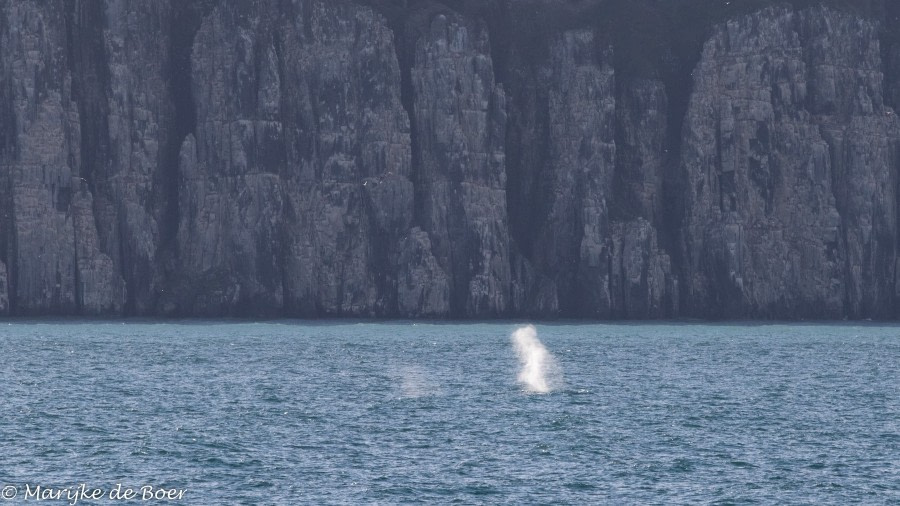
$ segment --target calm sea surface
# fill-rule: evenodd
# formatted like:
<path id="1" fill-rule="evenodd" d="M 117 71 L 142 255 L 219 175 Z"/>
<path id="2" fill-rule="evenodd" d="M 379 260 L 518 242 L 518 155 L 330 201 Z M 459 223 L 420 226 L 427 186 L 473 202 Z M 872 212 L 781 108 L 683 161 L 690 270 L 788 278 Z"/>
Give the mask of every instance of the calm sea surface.
<path id="1" fill-rule="evenodd" d="M 538 336 L 560 365 L 565 383 L 548 394 L 527 393 L 516 381 L 519 365 L 510 340 L 515 324 L 340 323 L 116 322 L 0 323 L 0 489 L 26 505 L 26 487 L 102 489 L 151 487 L 186 490 L 181 501 L 140 504 L 502 503 L 651 504 L 693 503 L 750 504 L 900 504 L 900 327 L 869 325 L 537 325 Z"/>

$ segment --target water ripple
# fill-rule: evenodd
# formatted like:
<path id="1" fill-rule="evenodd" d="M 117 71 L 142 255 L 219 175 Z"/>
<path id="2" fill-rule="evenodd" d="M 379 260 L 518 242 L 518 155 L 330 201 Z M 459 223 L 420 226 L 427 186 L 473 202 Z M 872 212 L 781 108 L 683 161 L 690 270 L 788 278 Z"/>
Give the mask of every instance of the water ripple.
<path id="1" fill-rule="evenodd" d="M 211 322 L 143 323 L 23 322 L 3 326 L 0 341 L 4 402 L 0 404 L 0 484 L 69 485 L 83 483 L 102 488 L 118 483 L 188 488 L 187 503 L 270 504 L 325 503 L 598 503 L 825 504 L 900 503 L 900 327 L 869 325 L 538 325 L 539 336 L 565 373 L 565 385 L 544 395 L 529 395 L 516 384 L 519 365 L 509 341 L 512 324 L 383 324 L 278 322 L 255 324 Z"/>

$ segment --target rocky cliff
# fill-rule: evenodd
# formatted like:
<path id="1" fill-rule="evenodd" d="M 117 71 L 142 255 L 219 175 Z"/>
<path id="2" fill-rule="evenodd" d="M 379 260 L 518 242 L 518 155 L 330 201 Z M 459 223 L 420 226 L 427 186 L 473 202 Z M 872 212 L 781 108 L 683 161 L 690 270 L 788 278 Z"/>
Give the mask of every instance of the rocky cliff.
<path id="1" fill-rule="evenodd" d="M 900 33 L 895 34 L 900 8 L 884 2 L 800 1 L 795 2 L 686 0 L 670 5 L 651 1 L 461 0 L 159 0 L 0 0 L 0 315 L 496 317 L 522 315 L 600 318 L 900 318 L 898 173 L 900 168 Z"/>

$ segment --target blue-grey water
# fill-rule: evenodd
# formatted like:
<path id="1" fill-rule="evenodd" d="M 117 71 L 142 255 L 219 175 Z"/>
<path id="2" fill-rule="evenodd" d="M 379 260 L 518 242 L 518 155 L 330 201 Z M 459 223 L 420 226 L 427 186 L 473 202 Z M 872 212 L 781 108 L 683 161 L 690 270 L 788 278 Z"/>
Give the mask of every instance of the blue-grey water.
<path id="1" fill-rule="evenodd" d="M 673 504 L 678 503 L 763 504 L 900 504 L 900 327 L 871 325 L 536 325 L 539 338 L 556 359 L 565 382 L 549 394 L 527 393 L 516 380 L 519 365 L 509 338 L 515 324 L 338 323 L 118 322 L 0 323 L 0 487 L 14 487 L 16 501 L 25 500 L 25 486 L 109 488 L 150 486 L 186 490 L 182 504 L 475 503 Z"/>

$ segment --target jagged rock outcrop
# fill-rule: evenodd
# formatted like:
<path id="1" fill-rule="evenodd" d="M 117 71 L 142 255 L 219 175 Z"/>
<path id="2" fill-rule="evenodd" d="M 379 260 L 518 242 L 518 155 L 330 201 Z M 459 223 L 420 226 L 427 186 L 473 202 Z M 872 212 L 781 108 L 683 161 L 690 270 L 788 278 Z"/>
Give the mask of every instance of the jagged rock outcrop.
<path id="1" fill-rule="evenodd" d="M 896 156 L 900 127 L 892 110 L 884 106 L 880 54 L 875 24 L 856 17 L 820 8 L 798 12 L 786 7 L 774 7 L 720 26 L 705 47 L 695 74 L 694 90 L 684 126 L 683 168 L 688 189 L 683 238 L 688 299 L 695 314 L 742 316 L 789 316 L 796 312 L 823 317 L 843 315 L 890 315 L 896 253 Z"/>
<path id="2" fill-rule="evenodd" d="M 900 316 L 898 200 L 900 125 L 894 110 L 900 96 L 900 38 L 873 13 L 897 10 L 890 6 L 844 9 L 798 0 L 757 9 L 716 4 L 686 37 L 683 24 L 648 34 L 642 22 L 659 29 L 675 7 L 651 2 L 516 0 L 397 2 L 390 0 L 106 0 L 60 3 L 42 0 L 0 0 L 0 315 L 73 315 L 488 317 L 526 315 L 613 318 L 711 317 L 852 318 Z"/>

